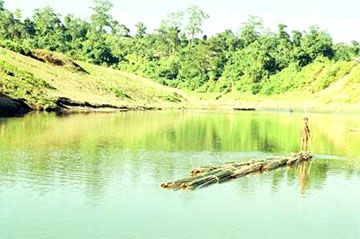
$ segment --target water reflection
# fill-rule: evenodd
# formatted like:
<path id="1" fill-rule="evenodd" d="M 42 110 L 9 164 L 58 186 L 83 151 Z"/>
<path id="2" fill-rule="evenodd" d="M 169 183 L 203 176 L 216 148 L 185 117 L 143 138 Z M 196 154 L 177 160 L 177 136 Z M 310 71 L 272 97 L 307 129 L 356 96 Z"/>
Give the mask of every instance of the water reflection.
<path id="1" fill-rule="evenodd" d="M 347 233 L 343 238 L 359 238 L 359 195 L 356 191 L 360 183 L 359 134 L 347 132 L 346 127 L 360 128 L 359 120 L 354 116 L 310 115 L 314 140 L 312 148 L 316 158 L 311 164 L 291 168 L 287 167 L 271 172 L 253 175 L 193 192 L 170 192 L 160 188 L 160 183 L 187 176 L 191 169 L 196 166 L 263 158 L 275 154 L 285 154 L 298 150 L 302 115 L 266 113 L 213 113 L 179 112 L 132 112 L 121 114 L 95 114 L 58 117 L 51 114 L 35 114 L 13 119 L 0 119 L 0 229 L 2 238 L 49 238 L 145 238 L 202 238 L 206 231 L 211 238 L 253 238 L 255 230 L 259 239 L 274 235 L 278 238 L 292 238 L 295 234 L 302 238 L 331 238 L 339 227 Z"/>
<path id="2" fill-rule="evenodd" d="M 9 120 L 0 120 L 0 190 L 6 188 L 8 183 L 21 183 L 33 187 L 44 193 L 53 187 L 74 186 L 84 187 L 88 195 L 99 198 L 115 181 L 125 188 L 127 181 L 130 186 L 145 183 L 157 186 L 161 182 L 184 177 L 192 167 L 209 164 L 222 163 L 226 161 L 243 160 L 274 154 L 283 154 L 298 150 L 302 115 L 296 115 L 265 113 L 226 113 L 222 114 L 186 112 L 132 112 L 123 114 L 106 114 L 72 115 L 65 117 L 57 117 L 51 114 L 36 114 Z M 320 115 L 311 115 L 313 138 L 312 151 L 320 156 L 310 165 L 305 164 L 295 169 L 287 168 L 264 175 L 265 179 L 271 178 L 271 184 L 261 184 L 262 187 L 269 187 L 275 192 L 279 191 L 285 182 L 289 185 L 299 184 L 301 193 L 305 194 L 306 190 L 319 189 L 324 185 L 329 174 L 339 175 L 344 174 L 348 177 L 358 176 L 360 171 L 359 152 L 360 134 L 349 134 L 346 128 L 350 126 L 355 128 L 360 126 L 358 119 L 352 116 Z M 330 159 L 323 155 L 344 155 L 345 159 Z M 336 131 L 322 130 L 326 128 L 336 128 Z M 240 179 L 239 184 L 246 182 Z M 342 140 L 340 145 L 338 138 Z M 347 145 L 345 149 L 342 145 Z"/>
<path id="3" fill-rule="evenodd" d="M 146 151 L 138 152 L 94 152 L 86 154 L 72 151 L 65 151 L 51 154 L 32 154 L 28 152 L 19 152 L 7 155 L 2 152 L 0 154 L 0 191 L 8 188 L 10 183 L 14 186 L 30 187 L 42 194 L 49 192 L 54 188 L 72 188 L 76 190 L 85 190 L 86 194 L 94 200 L 100 200 L 106 189 L 111 187 L 115 184 L 126 190 L 131 187 L 137 187 L 146 185 L 151 188 L 158 188 L 161 182 L 182 178 L 187 175 L 192 167 L 207 164 L 210 157 L 214 157 L 211 161 L 215 164 L 224 162 L 231 158 L 237 158 L 230 153 L 209 154 L 211 153 L 192 154 L 192 160 L 187 153 L 182 154 L 161 152 L 150 152 Z M 298 167 L 281 169 L 271 172 L 253 176 L 243 179 L 234 180 L 234 184 L 240 184 L 245 192 L 253 191 L 259 188 L 271 188 L 273 192 L 280 192 L 285 183 L 295 188 L 300 187 L 300 191 L 303 195 L 309 190 L 320 190 L 326 183 L 329 175 L 345 175 L 350 178 L 360 175 L 360 167 L 354 166 L 350 161 L 321 159 L 317 159 L 310 164 L 305 163 Z M 250 183 L 253 179 L 255 183 Z"/>
<path id="4" fill-rule="evenodd" d="M 132 112 L 132 113 L 112 115 L 75 115 L 61 118 L 57 118 L 53 115 L 31 115 L 23 119 L 11 120 L 0 124 L 4 126 L 0 146 L 15 147 L 24 146 L 40 148 L 66 148 L 70 147 L 81 148 L 90 147 L 158 150 L 226 151 L 250 151 L 283 152 L 297 151 L 299 147 L 301 120 L 301 115 L 286 115 L 253 113 L 243 114 L 221 114 L 182 112 Z M 360 150 L 357 146 L 360 142 L 360 135 L 351 133 L 345 129 L 350 125 L 360 125 L 359 121 L 356 117 L 350 116 L 344 117 L 333 122 L 330 115 L 315 115 L 310 117 L 314 126 L 312 151 L 319 154 L 356 156 L 360 156 Z M 324 128 L 336 128 L 336 130 L 324 130 Z"/>
<path id="5" fill-rule="evenodd" d="M 306 164 L 309 164 L 306 162 L 302 162 L 299 167 L 299 176 L 300 186 L 300 190 L 302 194 L 305 194 L 305 190 L 307 182 L 308 173 L 310 173 L 306 170 L 310 170 L 310 167 Z"/>

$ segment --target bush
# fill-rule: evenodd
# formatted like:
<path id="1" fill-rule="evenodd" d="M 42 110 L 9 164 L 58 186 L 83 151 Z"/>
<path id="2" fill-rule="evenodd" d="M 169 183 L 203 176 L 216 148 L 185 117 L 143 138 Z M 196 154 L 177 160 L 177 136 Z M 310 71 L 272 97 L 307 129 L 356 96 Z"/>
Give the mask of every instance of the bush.
<path id="1" fill-rule="evenodd" d="M 328 87 L 334 82 L 342 78 L 348 74 L 349 74 L 352 69 L 355 65 L 355 63 L 353 62 L 339 61 L 341 62 L 332 62 L 325 67 L 323 71 L 318 77 L 314 83 L 312 90 L 314 92 L 322 90 Z"/>
<path id="2" fill-rule="evenodd" d="M 0 46 L 8 49 L 19 53 L 27 56 L 30 55 L 32 49 L 31 48 L 29 41 L 17 42 L 16 42 L 9 40 L 3 40 L 1 41 L 0 42 Z"/>

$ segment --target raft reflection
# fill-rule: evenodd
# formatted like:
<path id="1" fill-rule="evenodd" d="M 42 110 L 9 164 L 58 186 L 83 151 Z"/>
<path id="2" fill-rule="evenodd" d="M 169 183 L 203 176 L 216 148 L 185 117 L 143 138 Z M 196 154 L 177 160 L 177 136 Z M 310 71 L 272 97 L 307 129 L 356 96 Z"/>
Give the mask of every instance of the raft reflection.
<path id="1" fill-rule="evenodd" d="M 0 121 L 0 189 L 12 184 L 27 184 L 45 193 L 53 187 L 84 185 L 87 192 L 95 197 L 101 196 L 103 190 L 113 183 L 115 177 L 121 185 L 129 181 L 129 185 L 137 185 L 146 182 L 156 187 L 162 182 L 182 177 L 195 166 L 245 160 L 276 154 L 285 154 L 298 149 L 299 125 L 303 116 L 271 113 L 207 113 L 185 112 L 132 112 L 120 114 L 106 114 L 72 115 L 60 118 L 50 114 L 35 114 L 20 118 Z M 313 131 L 317 139 L 316 144 L 311 147 L 315 154 L 323 154 L 348 155 L 345 159 L 330 159 L 326 156 L 319 157 L 312 163 L 310 172 L 306 169 L 310 165 L 303 165 L 298 169 L 281 169 L 263 177 L 265 181 L 271 177 L 271 186 L 274 191 L 279 191 L 283 182 L 294 184 L 298 183 L 296 177 L 300 178 L 301 192 L 305 194 L 305 190 L 321 188 L 330 173 L 349 176 L 360 175 L 360 161 L 353 157 L 359 154 L 360 135 L 345 133 L 349 123 L 354 127 L 360 123 L 351 116 L 344 117 L 333 122 L 331 115 L 313 115 L 312 121 L 323 119 L 323 124 L 313 124 Z M 321 130 L 325 124 L 337 127 L 347 147 L 346 149 L 337 146 L 332 137 Z M 245 179 L 236 181 L 247 191 L 255 187 Z M 263 182 L 261 186 L 266 186 L 267 182 Z"/>

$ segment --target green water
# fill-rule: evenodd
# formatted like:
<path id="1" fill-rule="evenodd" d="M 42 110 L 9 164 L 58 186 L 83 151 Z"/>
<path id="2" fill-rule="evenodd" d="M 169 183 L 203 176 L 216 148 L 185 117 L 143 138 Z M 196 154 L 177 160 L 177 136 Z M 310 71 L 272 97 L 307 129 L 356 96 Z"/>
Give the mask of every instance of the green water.
<path id="1" fill-rule="evenodd" d="M 316 159 L 304 168 L 283 169 L 259 175 L 250 176 L 200 190 L 188 192 L 163 190 L 159 186 L 162 182 L 184 178 L 194 166 L 259 158 L 276 154 L 282 155 L 298 150 L 300 133 L 303 114 L 271 113 L 137 112 L 130 113 L 74 115 L 60 117 L 50 114 L 33 114 L 22 118 L 0 119 L 0 239 L 35 238 L 85 238 L 253 238 L 360 238 L 360 117 L 355 115 L 309 114 L 312 137 L 310 148 Z"/>

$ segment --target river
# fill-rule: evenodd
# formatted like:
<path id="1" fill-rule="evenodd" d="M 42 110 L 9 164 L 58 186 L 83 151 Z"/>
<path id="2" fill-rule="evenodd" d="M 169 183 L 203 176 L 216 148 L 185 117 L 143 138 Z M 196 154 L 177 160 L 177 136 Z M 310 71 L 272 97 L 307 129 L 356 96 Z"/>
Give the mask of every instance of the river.
<path id="1" fill-rule="evenodd" d="M 21 118 L 0 118 L 0 238 L 5 239 L 31 238 L 42 239 L 72 238 L 76 239 L 101 238 L 264 238 L 360 238 L 360 117 L 356 115 L 308 114 L 311 133 L 310 148 L 315 159 L 302 171 L 298 168 L 285 168 L 266 173 L 254 175 L 194 191 L 168 191 L 161 188 L 161 183 L 186 177 L 191 169 L 197 166 L 265 157 L 271 155 L 285 155 L 299 150 L 303 114 L 267 112 L 226 112 L 161 111 L 157 112 L 136 112 L 105 114 L 77 114 L 62 116 L 40 113 L 27 115 Z"/>

